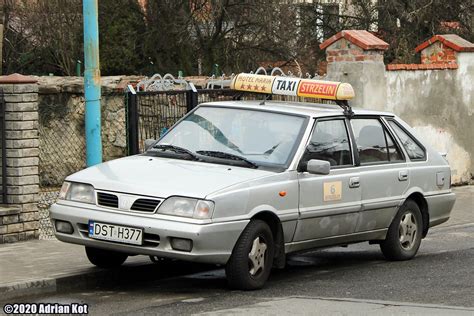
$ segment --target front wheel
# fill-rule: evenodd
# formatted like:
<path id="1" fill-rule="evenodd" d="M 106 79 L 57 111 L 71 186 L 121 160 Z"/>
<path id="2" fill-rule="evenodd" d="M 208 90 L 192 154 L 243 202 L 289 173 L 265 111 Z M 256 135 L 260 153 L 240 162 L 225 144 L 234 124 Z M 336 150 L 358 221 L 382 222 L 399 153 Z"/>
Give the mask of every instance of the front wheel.
<path id="1" fill-rule="evenodd" d="M 231 256 L 226 266 L 226 274 L 229 284 L 233 288 L 243 290 L 253 290 L 263 287 L 269 276 L 273 264 L 274 252 L 274 245 L 272 232 L 269 227 L 264 221 L 258 220 L 252 220 L 242 233 L 234 248 Z"/>
<path id="2" fill-rule="evenodd" d="M 422 215 L 417 203 L 411 200 L 407 200 L 400 208 L 392 222 L 387 233 L 386 239 L 380 243 L 380 247 L 385 258 L 391 260 L 407 260 L 413 258 L 416 254 L 420 246 L 422 237 Z"/>
<path id="3" fill-rule="evenodd" d="M 89 247 L 85 247 L 86 253 L 88 258 L 91 263 L 99 267 L 104 268 L 112 268 L 117 267 L 123 264 L 129 255 L 123 253 L 112 251 L 95 248 Z"/>

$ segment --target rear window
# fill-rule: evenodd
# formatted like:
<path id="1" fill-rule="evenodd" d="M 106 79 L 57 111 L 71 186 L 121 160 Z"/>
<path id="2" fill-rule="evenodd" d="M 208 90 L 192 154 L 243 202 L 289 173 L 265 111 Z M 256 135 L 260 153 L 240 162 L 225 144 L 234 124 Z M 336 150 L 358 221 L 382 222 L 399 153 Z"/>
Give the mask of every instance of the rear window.
<path id="1" fill-rule="evenodd" d="M 424 148 L 409 134 L 396 122 L 390 119 L 388 122 L 392 128 L 402 144 L 411 160 L 425 160 L 426 156 Z"/>

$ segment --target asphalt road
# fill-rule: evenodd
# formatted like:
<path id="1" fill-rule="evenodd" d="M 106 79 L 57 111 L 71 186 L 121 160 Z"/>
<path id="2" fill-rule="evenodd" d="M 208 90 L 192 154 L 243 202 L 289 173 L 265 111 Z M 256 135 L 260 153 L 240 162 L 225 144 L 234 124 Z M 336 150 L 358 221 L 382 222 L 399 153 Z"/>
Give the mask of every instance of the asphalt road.
<path id="1" fill-rule="evenodd" d="M 384 260 L 377 245 L 359 244 L 346 247 L 332 248 L 293 256 L 288 259 L 288 266 L 285 270 L 273 272 L 265 289 L 250 292 L 232 291 L 227 288 L 223 269 L 212 266 L 198 266 L 184 263 L 158 264 L 155 268 L 164 270 L 162 275 L 179 275 L 174 277 L 129 285 L 103 286 L 93 289 L 22 298 L 22 302 L 87 303 L 92 314 L 192 314 L 196 313 L 225 314 L 279 314 L 283 313 L 312 314 L 323 311 L 327 313 L 354 314 L 406 313 L 411 314 L 460 314 L 474 315 L 474 187 L 457 188 L 458 200 L 450 221 L 433 229 L 423 241 L 419 253 L 413 260 L 401 262 L 389 262 Z M 433 304 L 437 306 L 428 306 L 424 304 Z"/>

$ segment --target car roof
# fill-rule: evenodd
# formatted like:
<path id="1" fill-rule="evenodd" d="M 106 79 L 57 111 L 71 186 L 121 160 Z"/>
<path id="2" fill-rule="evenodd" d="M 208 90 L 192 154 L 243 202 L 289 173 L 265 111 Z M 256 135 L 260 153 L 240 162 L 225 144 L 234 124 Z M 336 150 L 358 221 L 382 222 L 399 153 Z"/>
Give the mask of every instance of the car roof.
<path id="1" fill-rule="evenodd" d="M 200 104 L 200 106 L 236 107 L 254 110 L 261 110 L 286 113 L 291 114 L 296 114 L 314 117 L 319 117 L 343 115 L 344 110 L 334 103 L 332 104 L 328 104 L 304 102 L 280 101 L 276 101 L 266 100 L 264 105 L 261 100 L 246 100 L 244 101 L 228 101 L 208 102 Z M 394 116 L 393 113 L 356 108 L 352 108 L 355 115 L 375 115 Z"/>

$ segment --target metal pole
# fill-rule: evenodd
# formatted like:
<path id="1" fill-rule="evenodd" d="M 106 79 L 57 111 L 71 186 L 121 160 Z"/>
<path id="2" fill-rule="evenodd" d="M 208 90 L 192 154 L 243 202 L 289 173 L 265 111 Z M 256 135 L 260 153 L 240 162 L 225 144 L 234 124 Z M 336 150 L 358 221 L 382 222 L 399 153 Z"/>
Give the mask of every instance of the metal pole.
<path id="1" fill-rule="evenodd" d="M 102 162 L 101 122 L 101 109 L 100 104 L 101 92 L 100 79 L 99 58 L 98 13 L 98 0 L 83 0 L 84 37 L 84 63 L 85 67 L 84 74 L 85 114 L 86 150 L 86 163 L 88 167 Z"/>
<path id="2" fill-rule="evenodd" d="M 186 92 L 186 98 L 187 112 L 189 112 L 195 108 L 198 104 L 198 92 L 193 83 L 190 82 L 189 84 L 189 88 Z"/>
<path id="3" fill-rule="evenodd" d="M 139 154 L 139 145 L 138 122 L 138 115 L 137 100 L 137 96 L 136 92 L 133 87 L 129 85 L 129 91 L 127 95 L 127 130 L 128 150 L 128 154 L 131 155 Z"/>
<path id="4" fill-rule="evenodd" d="M 81 75 L 81 62 L 82 61 L 78 60 L 76 62 L 76 76 L 80 77 Z"/>

